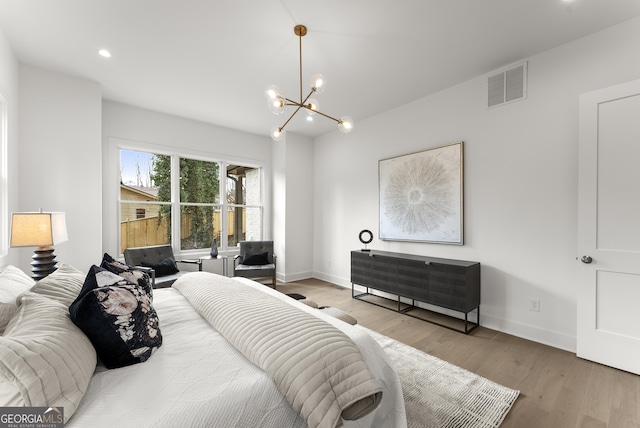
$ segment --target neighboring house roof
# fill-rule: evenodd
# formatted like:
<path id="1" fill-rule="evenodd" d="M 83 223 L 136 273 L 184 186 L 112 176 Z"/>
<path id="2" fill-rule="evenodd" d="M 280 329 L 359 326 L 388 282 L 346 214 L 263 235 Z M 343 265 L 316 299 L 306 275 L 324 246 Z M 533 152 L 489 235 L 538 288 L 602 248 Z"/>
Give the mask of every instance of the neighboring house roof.
<path id="1" fill-rule="evenodd" d="M 130 191 L 141 195 L 147 197 L 157 200 L 158 196 L 158 187 L 133 186 L 127 185 L 120 183 L 121 189 L 125 189 Z"/>

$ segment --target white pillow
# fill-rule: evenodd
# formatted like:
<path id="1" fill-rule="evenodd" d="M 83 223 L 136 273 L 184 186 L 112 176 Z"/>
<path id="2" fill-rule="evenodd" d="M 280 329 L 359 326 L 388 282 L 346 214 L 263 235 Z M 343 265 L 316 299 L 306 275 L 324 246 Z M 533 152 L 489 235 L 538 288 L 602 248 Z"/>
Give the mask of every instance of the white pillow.
<path id="1" fill-rule="evenodd" d="M 0 274 L 0 302 L 5 303 L 15 303 L 18 296 L 27 291 L 35 284 L 34 280 L 28 276 L 21 270 L 14 266 L 8 265 Z"/>
<path id="2" fill-rule="evenodd" d="M 9 322 L 18 311 L 16 303 L 17 297 L 26 292 L 35 284 L 34 280 L 28 276 L 21 270 L 9 264 L 0 274 L 0 334 L 3 334 L 6 327 Z"/>
<path id="3" fill-rule="evenodd" d="M 0 302 L 0 336 L 4 333 L 6 327 L 9 322 L 18 312 L 18 308 L 16 304 L 10 303 L 6 303 Z"/>
<path id="4" fill-rule="evenodd" d="M 66 264 L 62 264 L 56 271 L 38 281 L 29 291 L 37 293 L 58 301 L 69 307 L 77 297 L 83 286 L 86 274 L 75 268 Z"/>
<path id="5" fill-rule="evenodd" d="M 43 407 L 64 407 L 65 423 L 74 413 L 85 392 L 96 367 L 96 353 L 91 343 L 81 330 L 74 325 L 69 316 L 68 309 L 64 304 L 44 296 L 28 292 L 18 299 L 19 311 L 6 328 L 5 335 L 0 337 L 0 391 L 5 391 L 0 396 L 0 407 L 30 406 Z"/>

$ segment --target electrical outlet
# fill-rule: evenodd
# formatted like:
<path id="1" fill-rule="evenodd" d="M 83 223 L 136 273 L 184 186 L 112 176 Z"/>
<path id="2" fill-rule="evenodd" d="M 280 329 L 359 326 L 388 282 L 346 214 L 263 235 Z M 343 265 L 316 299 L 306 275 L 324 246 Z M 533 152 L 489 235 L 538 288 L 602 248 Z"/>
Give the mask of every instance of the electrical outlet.
<path id="1" fill-rule="evenodd" d="M 529 298 L 529 309 L 530 311 L 539 312 L 540 310 L 540 299 L 538 298 Z"/>

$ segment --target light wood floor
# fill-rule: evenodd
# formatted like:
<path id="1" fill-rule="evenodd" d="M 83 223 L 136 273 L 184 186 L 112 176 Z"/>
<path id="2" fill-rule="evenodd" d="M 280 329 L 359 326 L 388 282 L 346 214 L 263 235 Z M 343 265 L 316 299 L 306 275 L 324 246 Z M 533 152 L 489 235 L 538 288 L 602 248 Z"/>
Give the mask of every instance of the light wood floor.
<path id="1" fill-rule="evenodd" d="M 276 285 L 282 293 L 299 293 L 324 306 L 331 306 L 341 309 L 356 318 L 359 324 L 478 374 L 497 383 L 520 391 L 520 395 L 501 427 L 506 428 L 603 428 L 640 428 L 640 376 L 617 370 L 577 358 L 575 354 L 481 327 L 467 335 L 351 298 L 351 290 L 316 279 Z"/>

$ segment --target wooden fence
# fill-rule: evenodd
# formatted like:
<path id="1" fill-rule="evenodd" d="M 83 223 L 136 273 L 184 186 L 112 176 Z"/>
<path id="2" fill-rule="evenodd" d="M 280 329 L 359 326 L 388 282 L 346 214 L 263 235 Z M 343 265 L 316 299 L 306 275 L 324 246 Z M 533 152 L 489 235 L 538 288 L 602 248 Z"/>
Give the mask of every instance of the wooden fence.
<path id="1" fill-rule="evenodd" d="M 158 223 L 158 217 L 151 217 L 142 219 L 129 220 L 121 222 L 120 230 L 121 242 L 121 253 L 127 248 L 160 245 L 168 243 L 168 223 L 165 217 Z"/>
<path id="2" fill-rule="evenodd" d="M 149 246 L 168 244 L 168 223 L 165 217 L 158 223 L 158 217 L 148 217 L 148 218 L 129 220 L 121 222 L 120 230 L 121 242 L 121 253 L 127 248 Z M 183 215 L 181 221 L 181 227 L 182 235 L 186 237 L 190 236 L 191 224 L 190 215 Z M 228 237 L 232 237 L 235 229 L 235 213 L 231 210 L 228 214 Z M 220 211 L 213 212 L 213 225 L 221 225 Z M 243 234 L 246 229 L 245 222 L 243 218 Z"/>

